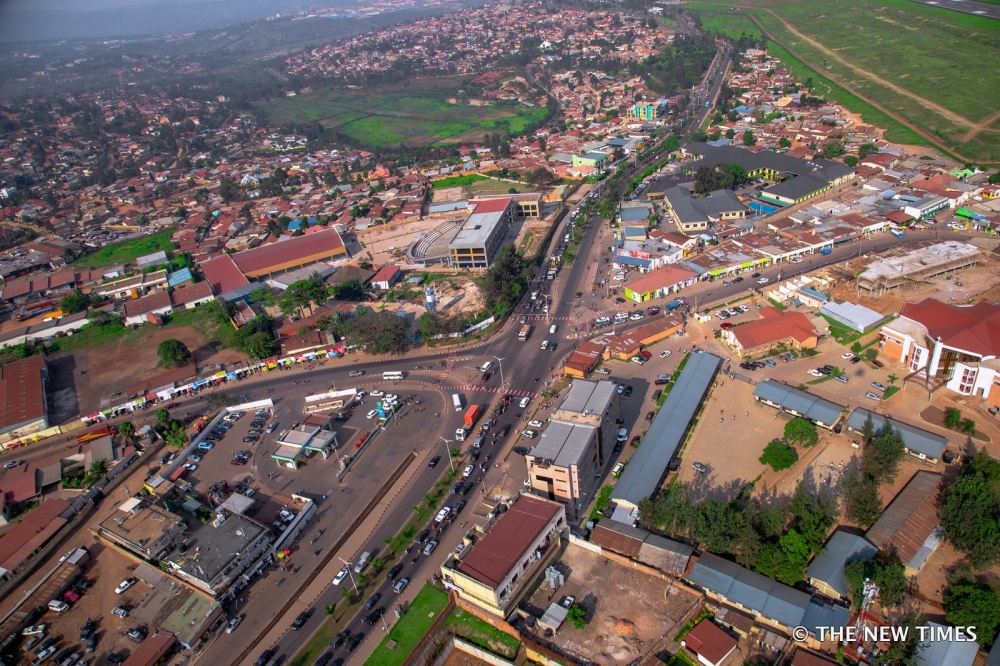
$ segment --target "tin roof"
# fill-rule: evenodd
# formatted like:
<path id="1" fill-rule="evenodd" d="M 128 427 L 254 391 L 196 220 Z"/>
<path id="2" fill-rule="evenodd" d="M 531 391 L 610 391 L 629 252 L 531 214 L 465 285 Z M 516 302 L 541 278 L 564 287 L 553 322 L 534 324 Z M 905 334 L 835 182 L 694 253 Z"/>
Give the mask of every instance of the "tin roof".
<path id="1" fill-rule="evenodd" d="M 937 504 L 938 496 L 938 489 L 942 479 L 941 475 L 926 471 L 918 471 L 886 509 L 878 520 L 869 530 L 866 535 L 871 542 L 880 548 L 895 547 L 902 562 L 910 565 L 925 543 L 933 534 L 940 522 Z"/>
<path id="2" fill-rule="evenodd" d="M 14 428 L 46 417 L 47 413 L 43 374 L 48 371 L 45 356 L 40 354 L 0 366 L 0 432 L 5 432 Z"/>

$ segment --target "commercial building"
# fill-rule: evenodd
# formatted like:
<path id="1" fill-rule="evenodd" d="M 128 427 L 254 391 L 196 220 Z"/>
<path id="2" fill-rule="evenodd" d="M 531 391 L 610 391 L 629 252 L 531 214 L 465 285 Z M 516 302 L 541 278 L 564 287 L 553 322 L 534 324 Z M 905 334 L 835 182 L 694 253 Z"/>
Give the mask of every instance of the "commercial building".
<path id="1" fill-rule="evenodd" d="M 633 526 L 612 520 L 598 522 L 594 527 L 590 537 L 590 542 L 603 548 L 677 576 L 683 576 L 694 551 L 692 546 L 664 538 Z"/>
<path id="2" fill-rule="evenodd" d="M 599 171 L 607 165 L 611 154 L 599 151 L 591 151 L 581 155 L 572 155 L 572 167 L 586 166 L 591 167 Z"/>
<path id="3" fill-rule="evenodd" d="M 277 465 L 291 469 L 296 469 L 308 459 L 318 452 L 325 461 L 338 447 L 336 432 L 331 429 L 332 416 L 313 413 L 301 422 L 282 432 L 277 441 L 277 448 L 271 455 Z"/>
<path id="4" fill-rule="evenodd" d="M 698 274 L 689 268 L 678 265 L 668 265 L 639 277 L 625 286 L 625 297 L 637 303 L 665 297 L 695 283 L 698 279 Z"/>
<path id="5" fill-rule="evenodd" d="M 244 276 L 250 279 L 266 277 L 307 266 L 322 261 L 347 257 L 347 251 L 340 234 L 334 229 L 330 228 L 325 230 L 271 243 L 233 254 L 232 259 Z"/>
<path id="6" fill-rule="evenodd" d="M 654 102 L 639 102 L 633 105 L 626 110 L 628 120 L 654 121 L 660 118 L 665 112 L 667 108 L 667 100 L 661 99 Z"/>
<path id="7" fill-rule="evenodd" d="M 230 301 L 243 298 L 249 294 L 249 282 L 236 265 L 231 256 L 224 254 L 198 265 L 205 279 L 211 286 L 214 293 L 218 295 L 221 300 Z"/>
<path id="8" fill-rule="evenodd" d="M 810 585 L 829 598 L 834 599 L 848 598 L 850 591 L 844 571 L 845 565 L 855 561 L 872 559 L 876 554 L 878 549 L 863 536 L 839 530 L 834 532 L 821 551 L 807 567 L 805 574 Z"/>
<path id="9" fill-rule="evenodd" d="M 485 535 L 457 560 L 448 560 L 441 568 L 444 585 L 455 592 L 464 600 L 496 616 L 507 618 L 525 595 L 559 554 L 566 525 L 565 509 L 562 504 L 525 494 L 521 496 L 494 522 Z"/>
<path id="10" fill-rule="evenodd" d="M 683 232 L 706 231 L 711 224 L 730 222 L 740 223 L 745 219 L 750 208 L 743 204 L 732 190 L 716 190 L 702 197 L 695 197 L 691 190 L 682 186 L 675 186 L 664 191 L 664 199 L 668 207 L 667 211 L 674 224 Z"/>
<path id="11" fill-rule="evenodd" d="M 684 330 L 684 320 L 680 315 L 672 313 L 661 317 L 656 317 L 648 323 L 621 335 L 608 338 L 603 354 L 604 359 L 611 359 L 628 360 L 639 354 L 643 348 L 676 334 L 682 334 Z"/>
<path id="12" fill-rule="evenodd" d="M 960 394 L 988 398 L 1000 379 L 1000 337 L 997 333 L 1000 322 L 1000 306 L 981 301 L 971 306 L 956 306 L 930 298 L 917 303 L 906 303 L 897 319 L 882 327 L 879 336 L 878 350 L 887 357 L 902 363 L 908 372 L 924 379 L 930 391 L 943 386 Z"/>
<path id="13" fill-rule="evenodd" d="M 575 378 L 582 379 L 587 377 L 597 368 L 601 361 L 606 346 L 598 341 L 588 341 L 579 345 L 568 357 L 563 368 L 563 373 Z"/>
<path id="14" fill-rule="evenodd" d="M 804 418 L 823 428 L 832 429 L 836 424 L 845 410 L 844 406 L 822 398 L 772 379 L 768 379 L 759 383 L 753 394 L 756 401 L 776 408 L 781 412 L 791 415 Z"/>
<path id="15" fill-rule="evenodd" d="M 938 506 L 938 493 L 942 479 L 940 475 L 926 471 L 919 471 L 909 481 L 866 534 L 869 541 L 881 549 L 894 549 L 905 567 L 908 576 L 916 574 L 940 543 L 940 518 Z"/>
<path id="16" fill-rule="evenodd" d="M 854 178 L 856 172 L 844 164 L 823 159 L 804 160 L 767 150 L 752 151 L 729 145 L 720 146 L 704 143 L 691 143 L 684 146 L 684 152 L 702 158 L 689 165 L 693 172 L 702 166 L 713 168 L 721 164 L 736 164 L 742 167 L 750 178 L 764 178 L 778 183 L 763 189 L 760 199 L 784 206 L 805 201 Z"/>
<path id="17" fill-rule="evenodd" d="M 565 505 L 568 519 L 573 522 L 594 496 L 602 478 L 605 465 L 611 459 L 616 437 L 618 412 L 617 386 L 614 382 L 574 380 L 561 404 L 552 415 L 538 442 L 526 457 L 530 487 L 534 492 Z"/>
<path id="18" fill-rule="evenodd" d="M 38 553 L 55 539 L 64 526 L 75 514 L 66 500 L 52 499 L 41 503 L 38 507 L 28 513 L 0 539 L 0 580 L 6 581 L 27 567 L 34 567 L 33 561 Z"/>
<path id="19" fill-rule="evenodd" d="M 671 459 L 675 456 L 717 375 L 722 359 L 712 354 L 704 353 L 694 353 L 689 356 L 684 368 L 649 428 L 641 445 L 635 452 L 612 490 L 611 499 L 616 505 L 612 519 L 631 525 L 637 520 L 639 503 L 644 499 L 655 495 L 666 473 Z"/>
<path id="20" fill-rule="evenodd" d="M 124 661 L 123 666 L 155 666 L 161 662 L 176 642 L 175 636 L 171 632 L 161 630 L 145 639 L 130 653 L 128 658 Z"/>
<path id="21" fill-rule="evenodd" d="M 517 206 L 512 197 L 503 198 L 470 200 L 468 206 L 471 213 L 455 237 L 449 244 L 449 254 L 452 266 L 460 268 L 489 268 L 507 237 L 516 216 Z"/>
<path id="22" fill-rule="evenodd" d="M 49 427 L 47 405 L 48 367 L 44 354 L 39 354 L 27 358 L 0 366 L 0 442 L 8 442 L 31 434 Z"/>
<path id="23" fill-rule="evenodd" d="M 881 259 L 870 264 L 856 279 L 857 292 L 866 291 L 871 295 L 880 295 L 890 290 L 897 289 L 904 290 L 922 288 L 932 283 L 930 279 L 976 266 L 982 254 L 980 249 L 971 244 L 967 244 L 956 241 L 947 241 L 914 250 L 902 256 Z"/>
<path id="24" fill-rule="evenodd" d="M 782 311 L 774 307 L 766 307 L 758 311 L 761 319 L 722 330 L 722 340 L 740 357 L 750 357 L 769 354 L 776 349 L 793 349 L 799 351 L 806 349 L 814 349 L 818 343 L 818 334 L 808 316 L 804 313 L 791 311 Z"/>
<path id="25" fill-rule="evenodd" d="M 937 464 L 948 443 L 948 439 L 943 436 L 862 408 L 856 408 L 845 423 L 846 429 L 851 432 L 862 433 L 867 422 L 871 421 L 874 432 L 880 433 L 890 428 L 900 435 L 907 453 L 932 464 Z"/>
<path id="26" fill-rule="evenodd" d="M 862 333 L 871 329 L 885 320 L 886 316 L 872 310 L 862 305 L 848 302 L 836 302 L 828 301 L 821 306 L 820 313 L 854 330 Z"/>

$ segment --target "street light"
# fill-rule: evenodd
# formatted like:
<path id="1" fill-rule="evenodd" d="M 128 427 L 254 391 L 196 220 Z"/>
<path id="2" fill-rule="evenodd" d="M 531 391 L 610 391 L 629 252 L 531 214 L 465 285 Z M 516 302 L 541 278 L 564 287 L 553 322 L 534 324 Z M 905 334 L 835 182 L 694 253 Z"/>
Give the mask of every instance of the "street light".
<path id="1" fill-rule="evenodd" d="M 499 370 L 501 378 L 501 386 L 505 385 L 504 378 L 502 368 L 502 361 L 505 359 L 494 356 L 493 356 L 498 362 Z"/>
<path id="2" fill-rule="evenodd" d="M 449 445 L 453 440 L 449 440 L 441 436 L 440 438 L 445 442 L 446 446 L 446 452 L 448 453 L 449 461 L 451 466 L 451 470 L 454 474 L 455 470 L 454 464 Z"/>
<path id="3" fill-rule="evenodd" d="M 342 558 L 338 557 L 345 565 L 347 569 L 350 578 L 355 591 L 360 599 L 360 593 L 357 588 L 356 583 L 354 579 L 351 571 L 351 567 L 352 563 L 347 561 Z"/>

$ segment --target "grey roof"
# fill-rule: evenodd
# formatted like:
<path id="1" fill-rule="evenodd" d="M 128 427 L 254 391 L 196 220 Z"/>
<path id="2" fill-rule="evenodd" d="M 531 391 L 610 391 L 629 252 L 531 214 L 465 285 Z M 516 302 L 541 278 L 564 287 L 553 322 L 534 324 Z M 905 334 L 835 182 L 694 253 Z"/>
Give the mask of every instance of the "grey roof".
<path id="1" fill-rule="evenodd" d="M 890 427 L 899 433 L 906 448 L 913 453 L 919 455 L 925 455 L 928 459 L 935 460 L 939 459 L 948 442 L 948 438 L 894 419 L 888 419 L 884 416 L 863 408 L 856 408 L 847 420 L 846 425 L 848 429 L 862 432 L 869 417 L 876 433 L 881 432 Z"/>
<path id="2" fill-rule="evenodd" d="M 816 173 L 805 173 L 783 181 L 773 186 L 764 189 L 761 193 L 795 200 L 810 195 L 829 186 L 830 181 Z"/>
<path id="3" fill-rule="evenodd" d="M 811 420 L 826 424 L 833 424 L 846 407 L 771 379 L 760 382 L 754 392 L 754 397 L 784 408 Z"/>
<path id="4" fill-rule="evenodd" d="M 694 547 L 653 534 L 649 534 L 640 547 L 637 559 L 642 562 L 659 569 L 673 573 L 677 575 L 682 575 L 686 569 L 689 560 L 694 551 Z"/>
<path id="5" fill-rule="evenodd" d="M 849 588 L 844 572 L 844 566 L 851 562 L 870 559 L 877 553 L 877 548 L 864 537 L 839 530 L 832 535 L 821 552 L 816 556 L 805 571 L 807 578 L 821 581 L 833 589 L 841 596 L 847 596 Z"/>
<path id="6" fill-rule="evenodd" d="M 915 658 L 915 662 L 920 666 L 939 666 L 945 664 L 949 666 L 971 666 L 977 657 L 979 646 L 975 641 L 933 641 L 919 644 Z M 929 621 L 926 626 L 936 628 L 938 632 L 943 632 L 945 626 Z"/>
<path id="7" fill-rule="evenodd" d="M 849 326 L 860 332 L 864 332 L 886 319 L 886 315 L 881 314 L 861 305 L 848 302 L 826 302 L 821 309 L 821 313 Z"/>
<path id="8" fill-rule="evenodd" d="M 684 369 L 649 428 L 641 445 L 635 452 L 612 491 L 611 499 L 619 503 L 627 503 L 637 507 L 641 500 L 654 494 L 659 486 L 670 460 L 674 456 L 717 373 L 722 359 L 712 354 L 704 353 L 694 353 L 689 356 Z"/>
<path id="9" fill-rule="evenodd" d="M 571 384 L 568 392 L 557 409 L 574 412 L 591 414 L 603 412 L 614 399 L 617 389 L 617 383 L 605 380 L 598 381 L 574 380 Z"/>
<path id="10" fill-rule="evenodd" d="M 624 208 L 620 211 L 619 216 L 622 221 L 639 221 L 648 219 L 650 212 L 648 208 L 643 207 L 641 208 Z"/>
<path id="11" fill-rule="evenodd" d="M 742 203 L 734 192 L 730 190 L 718 190 L 711 192 L 705 197 L 696 198 L 689 189 L 681 186 L 675 186 L 664 191 L 664 197 L 670 205 L 678 219 L 683 223 L 690 223 L 706 221 L 710 217 L 718 217 L 721 213 L 744 210 L 749 211 L 748 207 Z"/>
<path id="12" fill-rule="evenodd" d="M 537 445 L 529 453 L 537 459 L 551 460 L 557 467 L 566 467 L 579 464 L 581 458 L 587 450 L 587 445 L 595 435 L 596 427 L 587 425 L 576 424 L 564 421 L 552 420 L 542 432 Z"/>
<path id="13" fill-rule="evenodd" d="M 824 602 L 814 596 L 810 600 L 800 621 L 801 626 L 805 627 L 814 635 L 819 635 L 819 627 L 842 627 L 847 626 L 850 614 L 848 608 L 838 605 Z"/>
<path id="14" fill-rule="evenodd" d="M 713 167 L 723 163 L 737 163 L 749 172 L 765 168 L 797 176 L 774 187 L 780 187 L 797 179 L 811 176 L 822 180 L 824 186 L 837 179 L 853 173 L 853 169 L 843 164 L 823 159 L 815 159 L 809 161 L 774 152 L 769 150 L 751 151 L 734 146 L 715 146 L 704 143 L 686 144 L 685 149 L 690 153 L 703 156 L 690 166 L 694 171 L 701 166 Z M 810 177 L 809 183 L 787 189 L 792 192 L 806 190 L 805 194 L 815 191 L 814 182 Z"/>

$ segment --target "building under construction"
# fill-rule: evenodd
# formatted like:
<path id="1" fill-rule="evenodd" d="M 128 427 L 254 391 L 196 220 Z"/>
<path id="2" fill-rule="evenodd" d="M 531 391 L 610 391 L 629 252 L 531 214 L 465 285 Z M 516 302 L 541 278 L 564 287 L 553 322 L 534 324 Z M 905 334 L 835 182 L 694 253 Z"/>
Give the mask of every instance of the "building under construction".
<path id="1" fill-rule="evenodd" d="M 871 296 L 878 296 L 894 289 L 910 290 L 933 285 L 933 278 L 976 266 L 981 257 L 981 250 L 971 245 L 955 241 L 947 241 L 917 249 L 900 256 L 886 258 L 870 264 L 856 279 L 856 289 L 859 296 L 864 290 Z"/>

